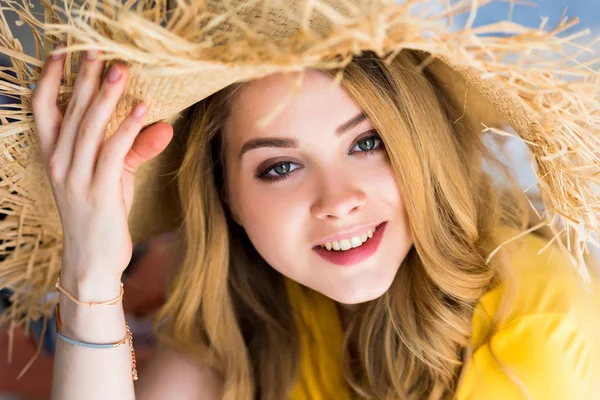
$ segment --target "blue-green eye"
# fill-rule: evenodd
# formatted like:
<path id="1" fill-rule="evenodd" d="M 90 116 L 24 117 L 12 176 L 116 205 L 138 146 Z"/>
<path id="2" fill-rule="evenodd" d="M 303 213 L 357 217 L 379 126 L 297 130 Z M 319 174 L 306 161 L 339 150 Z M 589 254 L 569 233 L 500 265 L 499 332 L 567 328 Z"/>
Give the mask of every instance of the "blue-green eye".
<path id="1" fill-rule="evenodd" d="M 374 135 L 359 140 L 351 150 L 350 153 L 359 152 L 370 152 L 378 149 L 382 146 L 382 142 L 380 136 Z"/>
<path id="2" fill-rule="evenodd" d="M 277 181 L 288 178 L 296 169 L 303 168 L 302 164 L 289 161 L 281 161 L 270 166 L 256 173 L 255 177 L 260 180 L 267 181 Z M 349 152 L 349 154 L 358 153 L 369 154 L 373 154 L 377 151 L 383 150 L 383 143 L 381 139 L 377 134 L 373 134 L 373 135 L 361 138 L 357 141 Z"/>
<path id="3" fill-rule="evenodd" d="M 259 174 L 259 177 L 269 180 L 274 180 L 281 179 L 286 177 L 293 171 L 299 168 L 298 164 L 291 162 L 281 162 L 274 165 L 268 168 L 263 172 Z"/>
<path id="4" fill-rule="evenodd" d="M 376 139 L 372 137 L 360 141 L 357 143 L 359 147 L 362 151 L 367 151 L 371 150 L 375 147 L 376 143 Z"/>
<path id="5" fill-rule="evenodd" d="M 283 175 L 291 171 L 292 169 L 292 164 L 288 162 L 278 164 L 273 167 L 273 172 L 278 175 Z"/>

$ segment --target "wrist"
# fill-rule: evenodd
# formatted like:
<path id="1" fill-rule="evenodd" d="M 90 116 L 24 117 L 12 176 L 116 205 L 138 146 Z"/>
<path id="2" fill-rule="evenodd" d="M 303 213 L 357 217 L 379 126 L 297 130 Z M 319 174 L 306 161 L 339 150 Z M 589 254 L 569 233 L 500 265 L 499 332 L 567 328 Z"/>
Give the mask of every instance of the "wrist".
<path id="1" fill-rule="evenodd" d="M 60 286 L 73 297 L 80 302 L 89 303 L 100 303 L 110 301 L 119 297 L 121 293 L 121 276 L 112 275 L 105 275 L 93 276 L 89 274 L 83 276 L 72 273 L 67 269 L 62 269 L 59 276 Z M 60 302 L 67 301 L 76 304 L 73 300 L 69 299 L 67 294 L 60 292 Z"/>

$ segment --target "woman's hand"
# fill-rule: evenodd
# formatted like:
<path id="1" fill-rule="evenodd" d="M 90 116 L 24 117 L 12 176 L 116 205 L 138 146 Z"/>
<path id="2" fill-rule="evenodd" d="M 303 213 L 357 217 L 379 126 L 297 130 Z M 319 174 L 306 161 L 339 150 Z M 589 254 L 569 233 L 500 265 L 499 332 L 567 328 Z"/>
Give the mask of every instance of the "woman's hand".
<path id="1" fill-rule="evenodd" d="M 102 82 L 101 77 L 104 62 L 93 56 L 88 58 L 86 53 L 76 80 L 73 94 L 63 117 L 56 103 L 63 72 L 64 54 L 57 59 L 49 58 L 36 85 L 32 101 L 35 125 L 44 161 L 62 224 L 64 239 L 62 268 L 76 279 L 121 276 L 131 257 L 132 243 L 128 227 L 128 216 L 132 205 L 134 190 L 134 177 L 137 169 L 146 161 L 156 156 L 165 149 L 172 137 L 174 131 L 169 123 L 157 123 L 140 132 L 145 119 L 145 108 L 143 104 L 136 106 L 110 138 L 105 141 L 105 129 L 127 82 L 127 70 L 124 64 L 115 64 Z"/>

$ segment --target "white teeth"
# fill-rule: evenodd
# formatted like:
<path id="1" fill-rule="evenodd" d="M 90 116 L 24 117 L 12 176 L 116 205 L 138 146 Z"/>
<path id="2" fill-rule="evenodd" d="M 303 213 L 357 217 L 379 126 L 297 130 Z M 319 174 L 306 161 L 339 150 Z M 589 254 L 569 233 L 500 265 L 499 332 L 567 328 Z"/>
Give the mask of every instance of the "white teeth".
<path id="1" fill-rule="evenodd" d="M 339 241 L 341 250 L 344 251 L 350 249 L 352 246 L 350 240 L 346 239 L 343 239 Z"/>
<path id="2" fill-rule="evenodd" d="M 325 243 L 320 246 L 328 250 L 343 251 L 350 250 L 348 249 L 359 247 L 365 242 L 369 239 L 372 238 L 375 231 L 375 229 L 369 229 L 366 233 L 347 239 L 342 239 L 338 241 L 334 241 Z"/>
<path id="3" fill-rule="evenodd" d="M 356 236 L 354 237 L 352 237 L 350 241 L 353 248 L 358 247 L 361 245 L 362 245 L 363 242 L 360 237 Z"/>

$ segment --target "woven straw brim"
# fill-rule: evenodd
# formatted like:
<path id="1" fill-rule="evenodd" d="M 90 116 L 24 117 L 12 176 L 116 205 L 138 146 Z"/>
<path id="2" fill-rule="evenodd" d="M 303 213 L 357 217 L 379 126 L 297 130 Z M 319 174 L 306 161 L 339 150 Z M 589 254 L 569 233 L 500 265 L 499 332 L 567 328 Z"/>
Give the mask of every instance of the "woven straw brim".
<path id="1" fill-rule="evenodd" d="M 107 70 L 116 59 L 128 63 L 129 80 L 107 130 L 108 138 L 136 104 L 142 101 L 148 105 L 147 124 L 162 120 L 174 121 L 181 112 L 198 101 L 235 82 L 255 79 L 277 72 L 298 71 L 308 67 L 327 69 L 344 67 L 354 55 L 369 49 L 388 61 L 404 49 L 422 50 L 432 56 L 427 67 L 451 90 L 473 120 L 501 135 L 512 135 L 501 128 L 507 123 L 529 147 L 546 213 L 543 218 L 555 234 L 568 234 L 572 263 L 587 282 L 588 277 L 583 256 L 589 242 L 598 246 L 595 236 L 600 226 L 600 82 L 595 61 L 580 63 L 577 58 L 591 49 L 576 42 L 586 31 L 563 34 L 578 21 L 563 19 L 555 29 L 527 27 L 508 21 L 472 28 L 472 23 L 477 9 L 490 1 L 451 1 L 411 0 L 398 4 L 394 1 L 239 1 L 179 0 L 168 3 L 164 0 L 127 2 L 126 6 L 114 0 L 100 0 L 84 3 L 71 0 L 46 0 L 43 16 L 33 14 L 33 10 L 13 0 L 5 0 L 2 5 L 17 11 L 21 22 L 32 27 L 37 46 L 35 57 L 27 56 L 2 15 L 0 23 L 0 51 L 9 57 L 14 67 L 0 71 L 0 93 L 21 102 L 0 110 L 0 155 L 2 228 L 0 286 L 15 289 L 14 307 L 1 318 L 23 326 L 32 318 L 50 315 L 54 301 L 40 302 L 51 291 L 61 264 L 62 228 L 40 156 L 31 111 L 32 83 L 36 83 L 45 58 L 41 53 L 60 41 L 68 45 L 59 52 L 68 53 L 58 106 L 64 111 L 71 95 L 82 50 L 101 49 Z M 137 194 L 129 220 L 134 242 L 145 240 L 165 226 L 152 225 L 148 198 Z M 151 193 L 152 162 L 136 178 L 140 193 Z M 468 11 L 472 14 L 463 30 L 450 30 L 450 19 Z"/>

